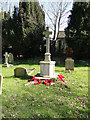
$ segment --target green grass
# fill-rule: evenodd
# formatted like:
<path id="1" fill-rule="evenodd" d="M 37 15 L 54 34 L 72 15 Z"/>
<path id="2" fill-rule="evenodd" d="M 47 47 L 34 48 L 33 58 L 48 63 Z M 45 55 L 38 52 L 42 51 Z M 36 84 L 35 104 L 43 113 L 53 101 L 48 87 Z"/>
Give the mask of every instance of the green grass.
<path id="1" fill-rule="evenodd" d="M 15 62 L 15 63 L 13 67 L 5 68 L 3 66 L 2 70 L 2 74 L 4 78 L 3 80 L 2 97 L 2 117 L 5 118 L 51 118 L 88 118 L 88 67 L 75 67 L 74 72 L 68 73 L 65 72 L 65 67 L 62 66 L 64 65 L 59 65 L 55 67 L 55 72 L 61 74 L 65 76 L 65 80 L 66 82 L 64 83 L 60 81 L 55 83 L 54 85 L 48 86 L 43 85 L 45 84 L 35 85 L 31 85 L 25 86 L 26 82 L 27 83 L 31 76 L 26 77 L 22 78 L 14 77 L 14 69 L 17 67 L 25 67 L 29 69 L 32 68 L 36 68 L 36 71 L 31 75 L 33 76 L 37 74 L 37 72 L 40 72 L 40 69 L 39 60 L 29 60 L 25 61 Z M 65 86 L 67 85 L 68 87 Z"/>

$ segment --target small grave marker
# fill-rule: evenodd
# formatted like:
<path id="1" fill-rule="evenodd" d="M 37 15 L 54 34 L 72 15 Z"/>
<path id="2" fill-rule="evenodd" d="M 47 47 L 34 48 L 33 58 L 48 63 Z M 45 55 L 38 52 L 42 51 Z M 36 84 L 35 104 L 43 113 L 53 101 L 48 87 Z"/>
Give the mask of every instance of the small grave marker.
<path id="1" fill-rule="evenodd" d="M 65 61 L 65 67 L 66 71 L 70 72 L 67 70 L 74 70 L 74 59 L 71 58 L 72 52 L 72 48 L 67 48 L 67 49 L 66 53 L 67 57 Z"/>
<path id="2" fill-rule="evenodd" d="M 15 69 L 14 70 L 14 76 L 16 77 L 20 77 L 27 76 L 27 69 L 23 67 L 19 67 Z"/>
<path id="3" fill-rule="evenodd" d="M 8 59 L 9 57 L 8 52 L 5 52 L 4 57 L 5 55 L 5 62 L 3 66 L 4 67 L 8 67 L 9 66 L 8 63 Z"/>
<path id="4" fill-rule="evenodd" d="M 13 63 L 14 61 L 14 57 L 12 53 L 9 53 L 9 63 Z"/>

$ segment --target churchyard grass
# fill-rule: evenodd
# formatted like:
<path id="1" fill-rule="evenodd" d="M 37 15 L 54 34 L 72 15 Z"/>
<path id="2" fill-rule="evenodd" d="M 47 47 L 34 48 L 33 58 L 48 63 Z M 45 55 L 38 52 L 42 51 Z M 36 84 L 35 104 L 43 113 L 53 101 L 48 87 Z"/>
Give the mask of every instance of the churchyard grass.
<path id="1" fill-rule="evenodd" d="M 27 60 L 29 61 L 15 62 L 15 63 L 13 67 L 2 68 L 3 81 L 2 90 L 2 117 L 5 118 L 51 118 L 88 118 L 88 67 L 82 66 L 78 66 L 74 68 L 74 72 L 68 73 L 65 72 L 65 67 L 62 65 L 56 65 L 55 70 L 55 72 L 65 76 L 65 83 L 60 81 L 55 83 L 54 85 L 48 86 L 47 86 L 42 83 L 38 85 L 29 85 L 25 86 L 26 82 L 27 84 L 30 77 L 36 75 L 40 70 L 39 60 L 38 59 L 36 63 L 34 60 Z M 15 77 L 14 76 L 14 69 L 17 67 L 26 67 L 27 69 L 36 68 L 35 72 L 30 76 L 21 78 Z"/>

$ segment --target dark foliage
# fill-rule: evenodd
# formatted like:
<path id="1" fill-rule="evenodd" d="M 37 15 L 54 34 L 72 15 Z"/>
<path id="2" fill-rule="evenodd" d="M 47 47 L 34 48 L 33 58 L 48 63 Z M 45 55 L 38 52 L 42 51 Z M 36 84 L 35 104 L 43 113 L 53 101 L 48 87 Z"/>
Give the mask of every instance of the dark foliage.
<path id="1" fill-rule="evenodd" d="M 12 52 L 14 55 L 15 56 L 23 55 L 23 57 L 37 56 L 43 53 L 44 52 L 42 48 L 43 48 L 43 34 L 42 34 L 44 29 L 45 23 L 45 15 L 38 2 L 20 2 L 19 5 L 19 10 L 15 7 L 14 6 L 14 10 L 12 18 L 9 13 L 5 13 L 2 22 L 2 34 L 3 50 L 3 54 L 6 50 L 8 52 Z"/>
<path id="2" fill-rule="evenodd" d="M 75 2 L 73 6 L 73 8 L 71 12 L 71 15 L 69 16 L 68 27 L 66 29 L 66 41 L 69 47 L 71 47 L 73 50 L 73 54 L 74 58 L 79 59 L 87 59 L 89 58 L 88 54 L 90 41 L 90 2 Z"/>

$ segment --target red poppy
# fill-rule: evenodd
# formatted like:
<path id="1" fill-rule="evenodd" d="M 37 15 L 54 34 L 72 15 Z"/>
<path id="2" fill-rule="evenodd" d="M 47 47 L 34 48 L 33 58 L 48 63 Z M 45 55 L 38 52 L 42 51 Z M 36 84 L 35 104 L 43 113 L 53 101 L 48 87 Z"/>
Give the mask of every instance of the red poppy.
<path id="1" fill-rule="evenodd" d="M 42 81 L 39 79 L 35 79 L 34 82 L 35 85 L 37 85 L 41 83 Z M 38 81 L 38 82 L 37 83 L 37 81 Z"/>
<path id="2" fill-rule="evenodd" d="M 73 54 L 72 53 L 72 48 L 67 48 L 66 54 L 69 55 Z"/>
<path id="3" fill-rule="evenodd" d="M 50 79 L 46 79 L 44 83 L 46 85 L 52 85 L 50 84 L 54 82 Z M 48 82 L 49 82 L 49 83 L 48 84 Z"/>
<path id="4" fill-rule="evenodd" d="M 60 75 L 58 75 L 58 79 L 62 81 L 63 82 L 65 82 L 64 78 L 66 78 L 64 76 Z"/>
<path id="5" fill-rule="evenodd" d="M 72 48 L 70 48 L 70 56 L 72 53 Z"/>
<path id="6" fill-rule="evenodd" d="M 34 77 L 30 79 L 29 82 L 34 80 L 36 76 L 32 76 Z"/>
<path id="7" fill-rule="evenodd" d="M 68 53 L 67 51 L 66 55 L 70 54 Z"/>

